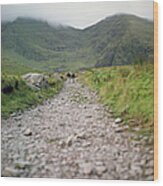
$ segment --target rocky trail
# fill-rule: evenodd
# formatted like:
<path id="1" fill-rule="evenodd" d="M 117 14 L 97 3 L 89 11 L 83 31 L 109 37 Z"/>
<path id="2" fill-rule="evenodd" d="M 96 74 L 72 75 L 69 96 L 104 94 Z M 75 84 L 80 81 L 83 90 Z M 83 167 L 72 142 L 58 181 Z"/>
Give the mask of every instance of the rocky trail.
<path id="1" fill-rule="evenodd" d="M 99 103 L 96 93 L 92 92 L 86 87 L 77 82 L 73 83 L 67 81 L 61 92 L 53 98 L 49 99 L 43 104 L 28 110 L 21 114 L 12 115 L 11 117 L 6 120 L 2 119 L 1 124 L 2 136 L 1 134 L 2 141 L 1 148 L 2 152 L 1 159 L 2 163 L 1 172 L 2 176 L 13 177 L 35 177 L 58 178 L 80 178 L 103 179 L 153 180 L 153 146 L 143 146 L 144 138 L 138 141 L 131 140 L 135 134 L 127 132 L 120 119 L 115 119 L 112 112 L 105 109 L 105 107 Z"/>

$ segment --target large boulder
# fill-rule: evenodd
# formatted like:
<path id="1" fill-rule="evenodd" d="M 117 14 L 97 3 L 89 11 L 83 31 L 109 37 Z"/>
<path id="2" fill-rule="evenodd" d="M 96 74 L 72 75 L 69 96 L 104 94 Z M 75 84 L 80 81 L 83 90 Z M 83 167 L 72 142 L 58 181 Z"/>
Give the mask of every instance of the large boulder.
<path id="1" fill-rule="evenodd" d="M 63 76 L 58 74 L 59 73 L 55 73 L 51 76 L 60 81 L 61 81 L 65 78 Z"/>
<path id="2" fill-rule="evenodd" d="M 33 73 L 29 73 L 22 76 L 22 77 L 30 88 L 36 89 L 47 88 L 49 87 L 48 80 L 48 76 L 44 75 L 45 74 Z"/>

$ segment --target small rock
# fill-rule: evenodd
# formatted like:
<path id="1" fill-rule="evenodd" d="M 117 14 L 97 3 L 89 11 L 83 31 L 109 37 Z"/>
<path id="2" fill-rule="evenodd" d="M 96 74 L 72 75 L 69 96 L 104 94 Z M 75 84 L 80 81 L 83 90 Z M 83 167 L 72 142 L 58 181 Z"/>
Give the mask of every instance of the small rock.
<path id="1" fill-rule="evenodd" d="M 96 172 L 98 176 L 100 176 L 105 172 L 107 171 L 107 168 L 104 166 L 97 166 L 96 168 Z"/>
<path id="2" fill-rule="evenodd" d="M 132 143 L 131 144 L 135 147 L 139 146 L 141 144 L 140 141 L 132 141 Z"/>
<path id="3" fill-rule="evenodd" d="M 132 165 L 131 168 L 136 174 L 142 175 L 143 171 L 140 166 L 134 165 Z"/>
<path id="4" fill-rule="evenodd" d="M 102 161 L 96 161 L 95 164 L 97 166 L 103 166 L 104 165 Z"/>
<path id="5" fill-rule="evenodd" d="M 132 130 L 136 131 L 140 131 L 140 128 L 138 127 L 136 127 Z"/>
<path id="6" fill-rule="evenodd" d="M 87 175 L 90 175 L 92 173 L 93 169 L 93 167 L 91 163 L 84 163 L 80 165 L 81 168 L 83 173 Z"/>
<path id="7" fill-rule="evenodd" d="M 126 125 L 124 126 L 123 127 L 124 131 L 125 130 L 129 129 L 129 127 L 130 126 Z"/>
<path id="8" fill-rule="evenodd" d="M 31 136 L 32 134 L 32 132 L 29 128 L 27 129 L 26 130 L 24 133 L 25 136 Z"/>
<path id="9" fill-rule="evenodd" d="M 105 135 L 105 133 L 104 132 L 100 132 L 99 135 L 99 137 L 104 137 Z"/>
<path id="10" fill-rule="evenodd" d="M 9 139 L 15 138 L 13 136 L 13 135 L 10 134 L 6 137 Z"/>
<path id="11" fill-rule="evenodd" d="M 154 170 L 151 168 L 149 168 L 145 170 L 145 174 L 146 176 L 150 176 L 150 175 L 154 174 Z"/>
<path id="12" fill-rule="evenodd" d="M 66 144 L 65 141 L 59 141 L 58 144 L 60 146 L 63 148 Z"/>
<path id="13" fill-rule="evenodd" d="M 14 159 L 12 160 L 16 160 L 20 157 L 19 156 L 18 154 L 14 154 L 12 158 Z"/>
<path id="14" fill-rule="evenodd" d="M 104 117 L 99 117 L 95 120 L 100 120 L 100 122 L 103 118 Z"/>
<path id="15" fill-rule="evenodd" d="M 107 110 L 107 111 L 112 114 L 113 114 L 113 111 L 110 109 Z"/>
<path id="16" fill-rule="evenodd" d="M 87 115 L 86 118 L 92 118 L 92 115 Z"/>
<path id="17" fill-rule="evenodd" d="M 19 161 L 15 163 L 15 168 L 20 169 L 24 169 L 30 167 L 31 163 L 30 165 L 30 162 L 23 161 Z"/>
<path id="18" fill-rule="evenodd" d="M 124 129 L 120 127 L 119 127 L 115 129 L 115 132 L 118 133 L 123 132 Z"/>
<path id="19" fill-rule="evenodd" d="M 77 138 L 81 139 L 85 139 L 85 132 L 81 132 L 77 134 L 76 137 Z"/>
<path id="20" fill-rule="evenodd" d="M 110 172 L 115 172 L 116 168 L 115 163 L 114 165 L 113 161 L 108 161 L 107 164 L 107 170 Z"/>
<path id="21" fill-rule="evenodd" d="M 119 126 L 117 124 L 113 123 L 112 126 L 113 128 L 117 128 Z"/>
<path id="22" fill-rule="evenodd" d="M 115 121 L 116 124 L 118 124 L 122 122 L 122 119 L 120 118 L 116 118 Z"/>
<path id="23" fill-rule="evenodd" d="M 10 115 L 12 117 L 16 117 L 17 116 L 17 112 L 16 114 L 15 112 Z"/>
<path id="24" fill-rule="evenodd" d="M 20 115 L 14 118 L 16 122 L 17 121 L 18 121 L 22 119 L 22 116 Z"/>
<path id="25" fill-rule="evenodd" d="M 67 145 L 70 146 L 72 145 L 72 140 L 73 142 L 74 136 L 72 135 L 70 136 L 69 136 L 66 142 Z"/>
<path id="26" fill-rule="evenodd" d="M 84 142 L 82 146 L 84 147 L 87 147 L 91 145 L 91 142 L 85 142 L 85 144 Z"/>
<path id="27" fill-rule="evenodd" d="M 65 123 L 60 123 L 59 126 L 65 126 Z"/>
<path id="28" fill-rule="evenodd" d="M 4 171 L 3 173 L 2 171 L 2 176 L 5 177 L 19 177 L 20 176 L 20 172 L 19 171 L 15 169 L 10 167 L 6 167 Z"/>
<path id="29" fill-rule="evenodd" d="M 17 126 L 20 127 L 23 125 L 20 123 L 19 122 Z"/>

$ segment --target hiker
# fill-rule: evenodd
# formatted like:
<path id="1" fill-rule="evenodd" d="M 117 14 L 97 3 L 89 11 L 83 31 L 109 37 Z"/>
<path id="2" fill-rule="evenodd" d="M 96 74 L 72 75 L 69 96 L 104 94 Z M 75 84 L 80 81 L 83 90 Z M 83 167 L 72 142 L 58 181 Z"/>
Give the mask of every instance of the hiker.
<path id="1" fill-rule="evenodd" d="M 75 81 L 75 77 L 77 76 L 73 73 L 69 72 L 67 73 L 68 81 L 69 79 L 70 83 L 74 83 Z"/>
<path id="2" fill-rule="evenodd" d="M 76 76 L 73 72 L 71 75 L 71 78 L 73 84 L 75 81 Z"/>

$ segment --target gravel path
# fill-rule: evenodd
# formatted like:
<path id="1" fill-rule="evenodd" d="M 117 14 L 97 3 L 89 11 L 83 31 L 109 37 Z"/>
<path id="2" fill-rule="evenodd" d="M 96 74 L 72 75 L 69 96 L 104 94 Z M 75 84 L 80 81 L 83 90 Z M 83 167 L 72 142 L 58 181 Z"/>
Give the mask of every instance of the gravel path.
<path id="1" fill-rule="evenodd" d="M 103 179 L 122 179 L 145 180 L 153 180 L 153 150 L 152 146 L 143 146 L 144 137 L 141 141 L 132 141 L 133 134 L 126 131 L 126 127 L 122 127 L 121 122 L 118 118 L 116 121 L 111 112 L 107 111 L 102 105 L 97 102 L 97 95 L 86 87 L 83 86 L 78 83 L 71 83 L 67 81 L 61 92 L 53 98 L 48 100 L 44 104 L 32 109 L 26 111 L 22 114 L 13 116 L 6 120 L 2 120 L 2 143 L 1 147 L 2 151 L 2 176 L 15 177 L 37 177 L 60 178 L 80 178 Z"/>

